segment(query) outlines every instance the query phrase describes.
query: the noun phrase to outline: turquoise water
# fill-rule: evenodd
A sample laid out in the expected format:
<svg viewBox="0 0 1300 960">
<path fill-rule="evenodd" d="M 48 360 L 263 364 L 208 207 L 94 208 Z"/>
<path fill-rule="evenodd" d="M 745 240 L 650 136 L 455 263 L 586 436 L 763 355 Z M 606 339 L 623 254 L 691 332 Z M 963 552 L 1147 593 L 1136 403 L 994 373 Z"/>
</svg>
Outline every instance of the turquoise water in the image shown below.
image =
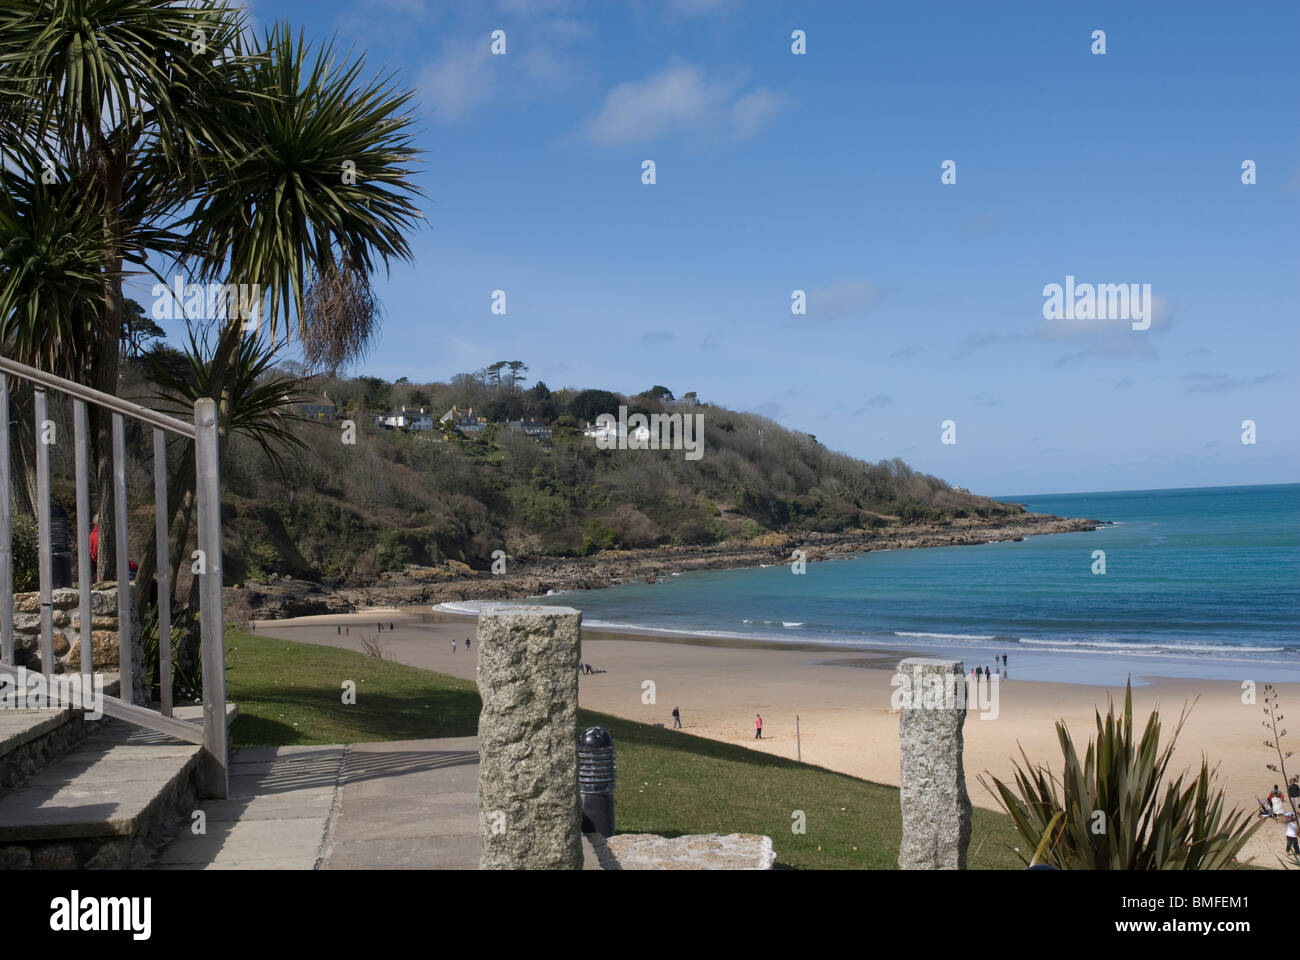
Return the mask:
<svg viewBox="0 0 1300 960">
<path fill-rule="evenodd" d="M 991 664 L 995 654 L 1007 653 L 1010 677 L 1119 683 L 1128 675 L 1300 681 L 1300 484 L 998 498 L 1025 504 L 1030 511 L 1113 522 L 1093 532 L 1030 537 L 1023 541 L 972 546 L 886 551 L 808 565 L 804 575 L 794 575 L 787 564 L 757 569 L 685 573 L 656 584 L 627 584 L 594 591 L 573 591 L 544 599 L 581 608 L 586 624 L 960 654 L 967 666 Z M 1105 575 L 1093 573 L 1095 550 L 1105 551 Z"/>
</svg>

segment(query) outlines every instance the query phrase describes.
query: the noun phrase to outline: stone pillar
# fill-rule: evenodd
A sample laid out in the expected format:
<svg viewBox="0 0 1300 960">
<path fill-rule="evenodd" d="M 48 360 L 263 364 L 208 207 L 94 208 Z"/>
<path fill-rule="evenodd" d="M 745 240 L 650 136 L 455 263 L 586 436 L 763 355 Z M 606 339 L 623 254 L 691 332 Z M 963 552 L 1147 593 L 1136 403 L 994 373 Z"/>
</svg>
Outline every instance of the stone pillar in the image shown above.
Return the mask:
<svg viewBox="0 0 1300 960">
<path fill-rule="evenodd" d="M 567 607 L 486 604 L 480 611 L 477 629 L 477 683 L 483 701 L 478 730 L 480 749 L 479 809 L 482 869 L 581 869 L 583 862 L 577 757 L 578 664 L 580 656 L 581 612 Z"/>
<path fill-rule="evenodd" d="M 962 759 L 966 693 L 963 665 L 959 660 L 910 658 L 902 660 L 898 667 L 903 692 L 900 711 L 900 796 L 902 812 L 902 837 L 899 855 L 899 869 L 965 869 L 971 826 L 971 805 L 965 783 Z"/>
</svg>

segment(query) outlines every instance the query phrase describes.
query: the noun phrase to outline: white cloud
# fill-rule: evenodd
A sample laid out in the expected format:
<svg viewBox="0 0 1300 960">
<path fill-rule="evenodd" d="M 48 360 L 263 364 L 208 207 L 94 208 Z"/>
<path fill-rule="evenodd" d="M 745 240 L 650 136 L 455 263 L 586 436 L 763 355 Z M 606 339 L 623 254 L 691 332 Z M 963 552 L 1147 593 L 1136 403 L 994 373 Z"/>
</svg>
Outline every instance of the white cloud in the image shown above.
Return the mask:
<svg viewBox="0 0 1300 960">
<path fill-rule="evenodd" d="M 433 109 L 435 118 L 445 122 L 453 122 L 461 118 L 473 107 L 488 100 L 493 93 L 494 75 L 487 61 L 491 54 L 487 42 L 481 41 L 474 45 L 464 44 L 453 50 L 445 46 L 443 56 L 436 62 L 426 66 L 421 74 L 419 83 L 422 97 Z"/>
<path fill-rule="evenodd" d="M 591 37 L 591 29 L 573 19 L 551 18 L 532 22 L 519 29 L 507 29 L 507 54 L 497 56 L 491 53 L 490 32 L 446 42 L 438 58 L 425 66 L 420 76 L 421 96 L 432 109 L 435 119 L 448 123 L 460 120 L 476 107 L 501 98 L 523 103 L 554 95 L 576 85 L 583 70 L 573 49 Z"/>
<path fill-rule="evenodd" d="M 587 122 L 583 132 L 590 141 L 606 147 L 646 143 L 664 136 L 684 132 L 730 139 L 747 139 L 756 135 L 788 104 L 788 97 L 760 87 L 742 94 L 740 81 L 709 80 L 699 68 L 686 64 L 674 64 L 640 82 L 623 83 L 610 90 L 600 111 Z"/>
</svg>

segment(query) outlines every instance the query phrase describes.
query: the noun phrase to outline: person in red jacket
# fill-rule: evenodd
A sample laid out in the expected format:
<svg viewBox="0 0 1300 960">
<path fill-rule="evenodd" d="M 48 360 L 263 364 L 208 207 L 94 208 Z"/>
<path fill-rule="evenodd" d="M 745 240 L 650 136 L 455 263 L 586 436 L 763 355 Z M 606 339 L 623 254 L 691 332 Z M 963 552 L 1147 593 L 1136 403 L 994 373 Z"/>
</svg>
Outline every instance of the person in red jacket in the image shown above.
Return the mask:
<svg viewBox="0 0 1300 960">
<path fill-rule="evenodd" d="M 96 520 L 89 537 L 89 550 L 92 567 L 97 566 L 98 560 L 98 542 L 99 538 L 98 529 L 98 523 Z M 134 576 L 138 569 L 138 564 L 134 561 L 128 561 L 130 574 Z"/>
</svg>

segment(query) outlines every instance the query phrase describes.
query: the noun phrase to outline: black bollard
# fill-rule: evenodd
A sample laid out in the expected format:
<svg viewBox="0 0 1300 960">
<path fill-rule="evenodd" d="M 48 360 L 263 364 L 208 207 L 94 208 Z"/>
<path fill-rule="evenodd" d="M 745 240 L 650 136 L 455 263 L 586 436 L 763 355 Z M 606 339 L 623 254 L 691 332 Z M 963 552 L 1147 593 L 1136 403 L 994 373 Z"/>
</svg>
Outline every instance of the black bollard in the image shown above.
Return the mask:
<svg viewBox="0 0 1300 960">
<path fill-rule="evenodd" d="M 54 589 L 71 587 L 73 582 L 73 538 L 70 521 L 67 510 L 59 504 L 52 504 L 50 510 L 51 585 Z"/>
<path fill-rule="evenodd" d="M 584 833 L 598 833 L 607 838 L 614 833 L 615 752 L 611 736 L 601 727 L 590 727 L 581 734 L 578 747 L 579 775 L 579 787 L 583 819 L 582 829 Z"/>
</svg>

